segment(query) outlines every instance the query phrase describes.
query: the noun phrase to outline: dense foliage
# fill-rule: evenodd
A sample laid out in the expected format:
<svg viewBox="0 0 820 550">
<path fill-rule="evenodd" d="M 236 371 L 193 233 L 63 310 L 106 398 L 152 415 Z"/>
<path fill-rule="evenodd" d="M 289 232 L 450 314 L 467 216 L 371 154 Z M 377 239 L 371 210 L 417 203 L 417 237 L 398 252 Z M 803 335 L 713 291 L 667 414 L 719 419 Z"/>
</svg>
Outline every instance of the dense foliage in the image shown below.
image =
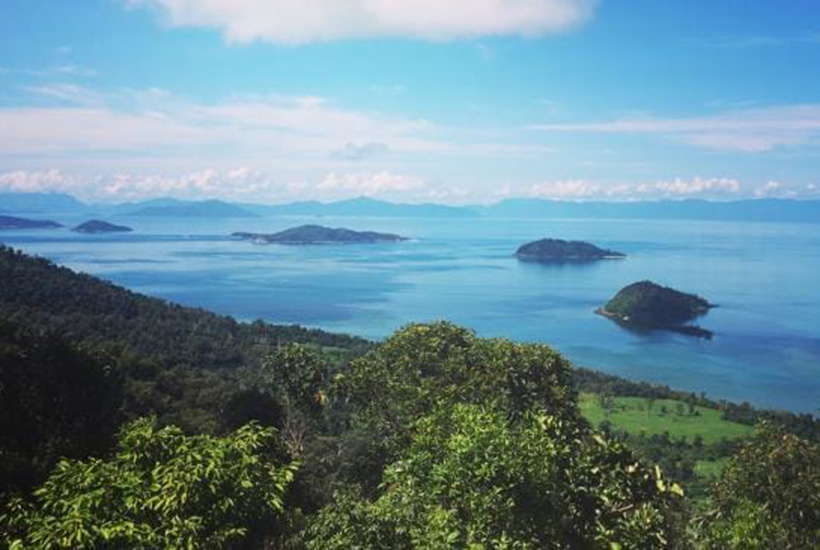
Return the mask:
<svg viewBox="0 0 820 550">
<path fill-rule="evenodd" d="M 353 362 L 347 372 L 336 378 L 336 390 L 344 398 L 358 405 L 356 414 L 358 420 L 387 438 L 400 438 L 407 435 L 413 421 L 429 413 L 442 404 L 495 402 L 512 416 L 519 416 L 537 407 L 559 418 L 577 420 L 578 416 L 569 363 L 546 345 L 514 343 L 508 340 L 478 338 L 472 331 L 444 322 L 429 325 L 411 325 L 397 332 L 374 350 Z"/>
<path fill-rule="evenodd" d="M 347 372 L 336 379 L 336 392 L 354 406 L 354 422 L 380 435 L 386 448 L 387 461 L 379 491 L 369 499 L 355 485 L 339 492 L 335 501 L 322 510 L 309 531 L 308 548 L 486 548 L 645 547 L 669 547 L 675 537 L 680 488 L 665 482 L 659 471 L 649 468 L 624 447 L 593 434 L 578 414 L 569 364 L 547 346 L 478 338 L 471 331 L 446 323 L 407 326 L 365 356 L 353 362 Z"/>
<path fill-rule="evenodd" d="M 234 369 L 258 362 L 281 343 L 298 342 L 352 349 L 364 347 L 368 344 L 362 339 L 294 326 L 270 325 L 262 322 L 240 323 L 227 316 L 220 316 L 200 309 L 188 308 L 140 295 L 91 276 L 77 273 L 43 259 L 33 257 L 0 245 L 0 316 L 25 322 L 40 329 L 59 332 L 77 343 L 107 348 L 118 356 L 128 356 L 167 367 L 179 366 L 212 369 Z"/>
<path fill-rule="evenodd" d="M 120 421 L 121 377 L 109 365 L 53 335 L 36 335 L 8 321 L 0 321 L 0 495 L 10 490 L 27 490 L 42 481 L 60 457 L 80 458 L 105 451 L 112 442 Z"/>
<path fill-rule="evenodd" d="M 658 548 L 671 546 L 673 510 L 681 489 L 666 484 L 659 471 L 644 467 L 627 449 L 592 435 L 573 423 L 533 410 L 513 422 L 505 411 L 488 406 L 460 404 L 441 408 L 416 422 L 411 443 L 385 472 L 383 493 L 373 502 L 349 496 L 322 511 L 310 531 L 308 549 L 371 548 L 375 549 L 482 548 L 538 549 L 547 548 Z"/>
<path fill-rule="evenodd" d="M 764 424 L 755 438 L 750 439 L 734 457 L 719 483 L 713 489 L 712 509 L 703 517 L 702 546 L 709 549 L 735 549 L 762 550 L 776 548 L 820 548 L 820 445 L 782 432 Z"/>
<path fill-rule="evenodd" d="M 275 459 L 277 451 L 274 431 L 251 424 L 226 437 L 186 436 L 178 429 L 170 427 L 158 429 L 152 420 L 144 419 L 130 424 L 123 430 L 116 453 L 110 460 L 61 461 L 44 485 L 35 491 L 33 504 L 15 498 L 0 519 L 0 538 L 10 549 L 91 548 L 157 549 L 164 548 L 217 549 L 250 538 L 258 541 L 270 530 L 274 519 L 283 511 L 283 495 L 298 465 Z"/>
</svg>

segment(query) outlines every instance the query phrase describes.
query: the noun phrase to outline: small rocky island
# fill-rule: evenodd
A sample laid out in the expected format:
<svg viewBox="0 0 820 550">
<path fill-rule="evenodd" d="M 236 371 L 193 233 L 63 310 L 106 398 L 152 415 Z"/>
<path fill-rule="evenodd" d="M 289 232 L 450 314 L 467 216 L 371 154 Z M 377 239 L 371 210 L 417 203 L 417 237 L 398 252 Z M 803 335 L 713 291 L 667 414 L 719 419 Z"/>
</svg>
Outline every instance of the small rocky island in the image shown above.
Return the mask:
<svg viewBox="0 0 820 550">
<path fill-rule="evenodd" d="M 624 258 L 625 254 L 616 251 L 600 248 L 590 243 L 581 241 L 568 241 L 557 239 L 547 238 L 525 244 L 516 251 L 515 255 L 519 260 L 541 262 L 588 262 L 606 259 L 615 259 Z"/>
<path fill-rule="evenodd" d="M 0 215 L 0 230 L 19 229 L 50 229 L 63 227 L 62 224 L 48 220 L 34 220 L 25 218 L 21 218 L 12 216 Z"/>
<path fill-rule="evenodd" d="M 400 242 L 408 239 L 399 235 L 366 231 L 356 231 L 344 228 L 332 228 L 316 225 L 304 225 L 272 234 L 239 232 L 232 233 L 233 237 L 249 240 L 257 244 L 309 245 L 326 244 L 370 244 L 384 242 Z"/>
<path fill-rule="evenodd" d="M 127 232 L 133 231 L 132 228 L 125 226 L 112 224 L 104 221 L 96 220 L 90 220 L 73 228 L 72 231 L 90 234 L 104 233 Z"/>
<path fill-rule="evenodd" d="M 710 339 L 713 333 L 696 325 L 686 324 L 694 319 L 707 313 L 709 309 L 715 306 L 700 296 L 686 293 L 648 281 L 642 281 L 626 286 L 601 308 L 595 312 L 612 319 L 625 326 L 640 329 L 653 329 L 668 330 L 688 335 Z"/>
</svg>

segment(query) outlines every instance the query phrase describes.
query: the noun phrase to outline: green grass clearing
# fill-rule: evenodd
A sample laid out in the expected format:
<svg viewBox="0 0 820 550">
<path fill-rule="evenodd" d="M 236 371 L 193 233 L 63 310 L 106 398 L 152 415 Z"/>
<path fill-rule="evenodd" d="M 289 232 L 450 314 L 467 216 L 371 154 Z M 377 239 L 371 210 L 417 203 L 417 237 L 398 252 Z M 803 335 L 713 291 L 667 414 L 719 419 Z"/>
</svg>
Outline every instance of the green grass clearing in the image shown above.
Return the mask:
<svg viewBox="0 0 820 550">
<path fill-rule="evenodd" d="M 723 439 L 733 439 L 747 436 L 753 432 L 754 427 L 722 419 L 720 410 L 696 406 L 691 413 L 688 404 L 679 401 L 667 399 L 658 399 L 651 403 L 651 410 L 647 399 L 635 397 L 613 397 L 608 411 L 604 409 L 598 397 L 591 393 L 580 393 L 579 402 L 582 415 L 596 427 L 604 420 L 611 422 L 614 428 L 623 430 L 631 434 L 638 435 L 642 433 L 647 436 L 658 435 L 668 432 L 671 439 L 685 438 L 690 444 L 698 434 L 705 444 L 715 443 Z"/>
<path fill-rule="evenodd" d="M 701 460 L 697 461 L 694 470 L 696 476 L 702 479 L 713 480 L 718 479 L 728 464 L 730 459 L 727 456 L 713 461 Z"/>
</svg>

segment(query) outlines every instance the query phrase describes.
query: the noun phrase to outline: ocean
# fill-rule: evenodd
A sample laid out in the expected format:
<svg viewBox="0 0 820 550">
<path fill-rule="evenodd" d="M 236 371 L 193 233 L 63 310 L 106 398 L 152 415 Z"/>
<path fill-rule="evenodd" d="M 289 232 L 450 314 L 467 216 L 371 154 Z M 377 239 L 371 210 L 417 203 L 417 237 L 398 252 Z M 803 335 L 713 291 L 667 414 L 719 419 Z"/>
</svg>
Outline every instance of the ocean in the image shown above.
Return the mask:
<svg viewBox="0 0 820 550">
<path fill-rule="evenodd" d="M 338 218 L 160 219 L 126 217 L 108 220 L 135 228 L 132 234 L 84 235 L 61 229 L 0 232 L 1 242 L 149 295 L 234 316 L 238 319 L 298 324 L 380 340 L 407 323 L 445 319 L 472 328 L 480 335 L 549 344 L 577 365 L 721 399 L 798 412 L 816 412 L 820 404 L 820 226 L 815 224 L 577 219 L 556 220 L 373 218 Z M 626 284 L 646 279 L 699 295 L 718 305 L 696 323 L 716 333 L 711 341 L 669 332 L 632 332 L 593 312 Z M 397 233 L 410 237 L 409 241 L 391 244 L 298 246 L 258 245 L 228 237 L 232 231 L 272 232 L 305 223 Z M 587 264 L 544 265 L 518 261 L 512 254 L 523 243 L 545 237 L 582 240 L 627 253 L 628 258 Z M 67 225 L 84 220 L 56 218 Z"/>
</svg>

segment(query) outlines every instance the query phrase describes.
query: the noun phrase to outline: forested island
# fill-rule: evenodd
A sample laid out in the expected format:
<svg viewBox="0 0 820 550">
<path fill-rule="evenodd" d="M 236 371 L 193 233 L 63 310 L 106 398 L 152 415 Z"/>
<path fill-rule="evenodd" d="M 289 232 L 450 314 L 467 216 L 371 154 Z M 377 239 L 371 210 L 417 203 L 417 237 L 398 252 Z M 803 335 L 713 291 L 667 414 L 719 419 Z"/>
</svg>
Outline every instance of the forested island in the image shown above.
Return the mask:
<svg viewBox="0 0 820 550">
<path fill-rule="evenodd" d="M 686 324 L 694 319 L 707 313 L 709 309 L 715 306 L 700 296 L 683 292 L 648 281 L 642 281 L 627 285 L 602 307 L 596 310 L 597 313 L 612 319 L 626 326 L 642 329 L 658 329 L 669 330 L 703 338 L 711 338 L 713 333 L 700 327 Z"/>
<path fill-rule="evenodd" d="M 740 549 L 751 539 L 761 548 L 816 548 L 820 542 L 820 424 L 810 415 L 772 414 L 575 368 L 550 346 L 476 337 L 472 331 L 446 322 L 408 325 L 380 343 L 296 327 L 243 322 L 137 294 L 0 245 L 0 497 L 0 546 L 12 548 L 289 548 L 299 550 L 472 548 L 651 548 Z M 710 464 L 719 483 L 696 494 L 687 489 L 696 462 Z M 691 432 L 701 423 L 736 439 L 676 436 L 679 423 Z M 631 420 L 636 414 L 651 423 L 649 435 Z M 752 423 L 768 420 L 752 434 Z"/>
<path fill-rule="evenodd" d="M 111 223 L 99 220 L 89 220 L 72 228 L 72 231 L 82 233 L 92 234 L 103 233 L 133 232 L 132 228 L 126 226 L 113 224 Z"/>
<path fill-rule="evenodd" d="M 525 244 L 518 248 L 515 255 L 519 260 L 541 262 L 588 262 L 606 259 L 617 259 L 624 258 L 625 254 L 616 251 L 600 248 L 590 243 L 582 241 L 569 241 L 558 239 L 546 238 Z"/>
<path fill-rule="evenodd" d="M 35 220 L 5 215 L 0 215 L 0 230 L 19 229 L 50 229 L 63 227 L 62 224 L 48 220 Z"/>
<path fill-rule="evenodd" d="M 400 242 L 408 239 L 395 234 L 372 232 L 374 231 L 356 231 L 344 228 L 331 228 L 318 225 L 303 225 L 272 234 L 241 232 L 235 232 L 231 236 L 251 241 L 258 244 L 308 245 L 327 244 L 370 244 L 384 242 Z"/>
</svg>

